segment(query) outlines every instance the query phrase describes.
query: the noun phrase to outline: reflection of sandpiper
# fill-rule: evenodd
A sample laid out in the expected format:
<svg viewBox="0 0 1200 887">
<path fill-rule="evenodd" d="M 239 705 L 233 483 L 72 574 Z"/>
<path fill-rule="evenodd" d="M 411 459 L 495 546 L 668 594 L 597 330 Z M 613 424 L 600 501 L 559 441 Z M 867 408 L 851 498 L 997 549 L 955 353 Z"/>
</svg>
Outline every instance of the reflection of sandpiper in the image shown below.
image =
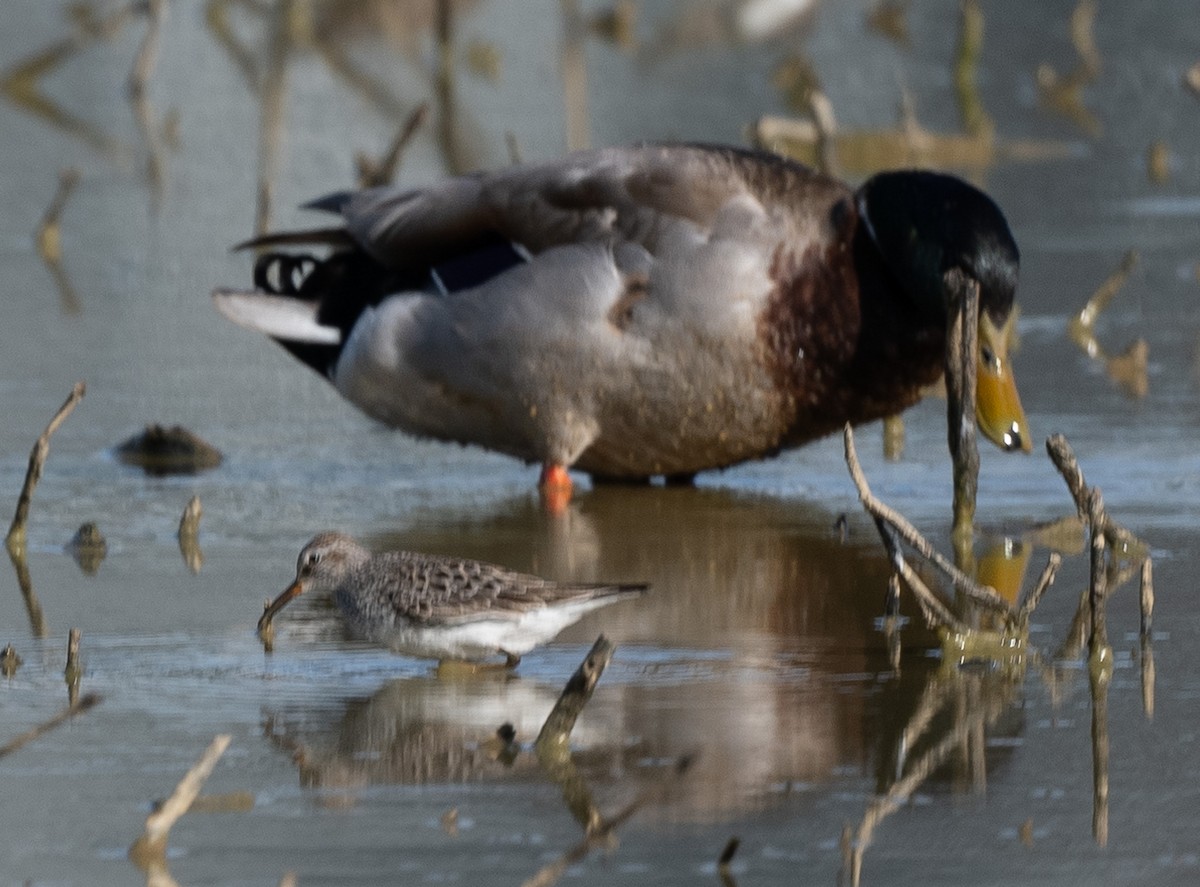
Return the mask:
<svg viewBox="0 0 1200 887">
<path fill-rule="evenodd" d="M 257 626 L 260 633 L 268 629 L 275 614 L 294 598 L 310 589 L 331 594 L 353 633 L 403 654 L 440 660 L 478 661 L 502 653 L 513 667 L 524 653 L 547 641 L 591 609 L 646 591 L 646 584 L 561 584 L 480 561 L 402 551 L 374 554 L 343 533 L 322 533 L 311 539 L 298 556 L 296 580 L 267 607 Z"/>
</svg>

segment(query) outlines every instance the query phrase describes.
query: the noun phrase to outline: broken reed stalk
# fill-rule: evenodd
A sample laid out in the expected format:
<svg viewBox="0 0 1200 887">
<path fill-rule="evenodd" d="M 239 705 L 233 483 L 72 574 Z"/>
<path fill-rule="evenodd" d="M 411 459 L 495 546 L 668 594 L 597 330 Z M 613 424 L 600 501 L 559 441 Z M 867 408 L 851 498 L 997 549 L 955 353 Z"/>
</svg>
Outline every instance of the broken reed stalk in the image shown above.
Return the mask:
<svg viewBox="0 0 1200 887">
<path fill-rule="evenodd" d="M 605 636 L 601 635 L 567 683 L 543 725 L 535 742 L 535 748 L 540 756 L 544 749 L 566 747 L 577 718 L 591 697 L 596 685 L 612 657 L 615 647 Z"/>
<path fill-rule="evenodd" d="M 953 463 L 953 533 L 956 540 L 969 539 L 972 533 L 976 506 L 979 466 L 979 456 L 976 439 L 976 388 L 979 312 L 979 284 L 955 267 L 947 272 L 944 278 L 951 300 L 951 322 L 946 343 L 945 369 L 947 391 L 948 441 Z"/>
<path fill-rule="evenodd" d="M 37 440 L 31 452 L 25 482 L 19 497 L 15 514 L 6 538 L 6 543 L 9 551 L 15 558 L 18 552 L 23 553 L 26 546 L 26 527 L 31 500 L 35 488 L 41 476 L 44 465 L 49 453 L 49 439 L 71 413 L 85 394 L 86 386 L 83 381 L 78 381 L 74 386 L 70 394 Z"/>
<path fill-rule="evenodd" d="M 1047 451 L 1067 486 L 1080 518 L 1087 521 L 1089 513 L 1089 489 L 1074 453 L 1063 434 L 1056 434 L 1048 438 L 1046 444 Z M 1147 550 L 1145 544 L 1128 530 L 1113 521 L 1104 513 L 1103 533 L 1108 537 L 1108 543 L 1113 552 L 1134 552 Z"/>
<path fill-rule="evenodd" d="M 881 502 L 871 493 L 857 456 L 852 428 L 848 423 L 844 429 L 845 460 L 865 510 L 876 520 L 877 526 L 885 525 L 920 556 L 933 565 L 951 581 L 956 591 L 972 600 L 1007 616 L 1012 616 L 1012 609 L 991 587 L 980 585 L 940 554 L 929 541 L 898 512 Z M 884 533 L 884 543 L 892 557 L 896 567 L 908 584 L 910 577 L 915 577 L 920 586 L 925 587 L 888 535 Z M 922 597 L 923 606 L 932 600 L 936 610 L 946 613 L 946 606 L 931 593 L 931 598 Z M 915 593 L 921 594 L 917 587 L 909 583 Z"/>
<path fill-rule="evenodd" d="M 68 690 L 68 701 L 73 704 L 77 701 L 82 675 L 82 668 L 79 655 L 81 639 L 81 631 L 77 628 L 70 628 L 68 638 L 66 665 L 64 671 L 64 677 Z"/>
<path fill-rule="evenodd" d="M 169 831 L 176 821 L 188 810 L 219 759 L 230 743 L 231 735 L 222 734 L 215 737 L 197 762 L 185 775 L 162 805 L 147 817 L 144 830 L 128 851 L 129 858 L 144 869 L 152 863 L 164 858 Z"/>
<path fill-rule="evenodd" d="M 14 738 L 0 748 L 0 759 L 16 751 L 33 740 L 55 728 L 76 715 L 88 711 L 102 700 L 102 696 L 95 693 L 90 693 L 82 696 L 47 720 Z"/>
</svg>

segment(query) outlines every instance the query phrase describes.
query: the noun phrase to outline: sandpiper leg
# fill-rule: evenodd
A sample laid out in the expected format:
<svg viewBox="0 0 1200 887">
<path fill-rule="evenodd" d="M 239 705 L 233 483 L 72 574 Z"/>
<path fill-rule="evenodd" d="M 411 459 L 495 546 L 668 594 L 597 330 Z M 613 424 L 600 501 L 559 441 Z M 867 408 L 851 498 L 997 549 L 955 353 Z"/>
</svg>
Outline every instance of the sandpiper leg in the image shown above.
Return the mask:
<svg viewBox="0 0 1200 887">
<path fill-rule="evenodd" d="M 538 485 L 543 504 L 547 512 L 553 515 L 561 514 L 565 512 L 570 501 L 573 488 L 573 483 L 565 466 L 558 463 L 547 463 L 543 466 Z"/>
<path fill-rule="evenodd" d="M 512 653 L 502 649 L 500 651 L 506 658 L 504 668 L 513 669 L 521 662 L 521 655 Z"/>
</svg>

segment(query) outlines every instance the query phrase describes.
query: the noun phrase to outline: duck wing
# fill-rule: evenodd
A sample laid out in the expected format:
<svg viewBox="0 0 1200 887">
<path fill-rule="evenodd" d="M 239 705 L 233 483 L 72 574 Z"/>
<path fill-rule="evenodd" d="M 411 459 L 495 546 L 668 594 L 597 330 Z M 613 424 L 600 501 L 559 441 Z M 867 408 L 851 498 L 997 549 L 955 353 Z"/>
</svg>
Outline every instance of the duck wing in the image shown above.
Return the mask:
<svg viewBox="0 0 1200 887">
<path fill-rule="evenodd" d="M 453 179 L 418 191 L 387 187 L 331 196 L 313 205 L 340 213 L 351 236 L 378 261 L 389 267 L 406 267 L 417 261 L 436 263 L 455 251 L 470 251 L 497 234 L 535 255 L 554 246 L 598 241 L 635 243 L 653 254 L 669 248 L 680 236 L 675 226 L 684 226 L 695 235 L 721 236 L 731 216 L 768 210 L 800 187 L 844 194 L 843 188 L 803 167 L 766 153 L 715 146 L 669 144 L 608 148 L 579 152 L 545 165 L 517 167 Z"/>
</svg>

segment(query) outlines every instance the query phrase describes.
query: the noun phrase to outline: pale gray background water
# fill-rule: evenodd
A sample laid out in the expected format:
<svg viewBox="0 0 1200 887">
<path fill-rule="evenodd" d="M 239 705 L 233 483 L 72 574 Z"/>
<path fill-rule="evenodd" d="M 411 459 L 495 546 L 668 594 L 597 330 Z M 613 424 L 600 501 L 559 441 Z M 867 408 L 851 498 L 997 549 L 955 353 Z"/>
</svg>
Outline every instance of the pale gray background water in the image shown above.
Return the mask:
<svg viewBox="0 0 1200 887">
<path fill-rule="evenodd" d="M 602 811 L 614 812 L 677 754 L 697 753 L 695 772 L 621 830 L 621 848 L 572 868 L 567 883 L 717 883 L 713 862 L 730 835 L 743 839 L 734 869 L 741 884 L 837 882 L 839 834 L 889 782 L 900 731 L 935 678 L 915 633 L 900 678 L 890 675 L 876 625 L 886 568 L 845 474 L 838 440 L 702 479 L 700 490 L 585 490 L 561 522 L 542 517 L 532 490 L 537 470 L 474 450 L 417 442 L 372 425 L 285 352 L 223 321 L 209 304 L 212 287 L 248 281 L 249 260 L 227 249 L 253 229 L 261 102 L 205 23 L 205 1 L 172 2 L 149 95 L 153 115 L 178 114 L 179 149 L 165 153 L 162 195 L 155 201 L 124 83 L 145 26 L 138 18 L 109 42 L 92 42 L 38 82 L 54 104 L 125 147 L 116 157 L 7 101 L 0 101 L 0 410 L 0 494 L 15 505 L 30 446 L 76 379 L 87 379 L 88 396 L 58 434 L 31 512 L 29 567 L 48 635 L 36 638 L 13 572 L 0 570 L 0 643 L 13 642 L 26 664 L 0 687 L 0 742 L 49 716 L 66 702 L 61 675 L 67 628 L 83 629 L 84 689 L 105 695 L 101 707 L 0 762 L 0 884 L 134 884 L 143 877 L 124 857 L 152 800 L 165 795 L 216 732 L 234 736 L 207 789 L 253 793 L 250 811 L 186 816 L 171 835 L 171 872 L 180 884 L 274 884 L 289 869 L 305 884 L 519 883 L 581 837 L 557 790 L 526 757 L 512 769 L 468 765 L 477 744 L 507 719 L 528 742 L 592 639 L 603 630 L 621 645 L 574 737 Z M 1156 560 L 1156 708 L 1152 721 L 1142 711 L 1134 588 L 1125 588 L 1109 608 L 1117 664 L 1109 700 L 1112 751 L 1109 847 L 1091 839 L 1090 699 L 1081 667 L 1054 689 L 1033 671 L 986 733 L 986 790 L 949 764 L 875 832 L 863 884 L 1194 883 L 1200 876 L 1200 627 L 1194 581 L 1200 494 L 1196 345 L 1200 326 L 1200 99 L 1180 85 L 1185 69 L 1200 60 L 1200 23 L 1191 2 L 1101 4 L 1094 29 L 1103 69 L 1083 94 L 1099 135 L 1039 106 L 1034 70 L 1045 61 L 1064 74 L 1078 63 L 1067 34 L 1072 2 L 987 3 L 980 92 L 1002 138 L 1064 141 L 1064 159 L 995 165 L 981 179 L 1007 213 L 1023 252 L 1020 381 L 1036 437 L 1065 432 L 1115 516 L 1151 542 Z M 865 28 L 867 2 L 830 3 L 765 40 L 734 33 L 726 4 L 636 2 L 638 50 L 586 39 L 587 119 L 593 144 L 666 137 L 736 141 L 759 114 L 788 112 L 771 72 L 791 54 L 808 56 L 845 128 L 888 128 L 906 88 L 926 128 L 957 131 L 951 72 L 958 4 L 914 0 L 907 49 Z M 514 681 L 436 682 L 426 665 L 343 641 L 317 602 L 288 611 L 274 655 L 265 657 L 252 629 L 262 601 L 286 584 L 303 541 L 333 526 L 381 547 L 399 545 L 478 556 L 562 578 L 648 579 L 653 595 L 597 613 L 524 661 Z M 458 123 L 467 163 L 505 164 L 510 131 L 529 160 L 557 155 L 567 146 L 560 62 L 564 18 L 558 4 L 500 1 L 461 5 L 457 45 L 490 42 L 501 55 L 497 82 L 460 69 Z M 309 45 L 289 56 L 274 216 L 284 226 L 309 220 L 294 205 L 352 182 L 355 150 L 380 151 L 399 122 L 362 97 Z M 906 458 L 885 463 L 876 427 L 859 435 L 866 469 L 879 493 L 940 537 L 947 530 L 950 486 L 940 402 L 910 412 Z M 333 43 L 395 92 L 401 110 L 433 97 L 430 4 L 399 4 L 382 24 L 360 3 Z M 1103 346 L 1117 352 L 1138 335 L 1149 341 L 1149 395 L 1131 401 L 1065 337 L 1066 320 L 1132 247 L 1143 260 L 1098 327 Z M 1028 459 L 984 451 L 980 518 L 992 528 L 1052 519 L 1071 507 L 1041 447 Z M 113 459 L 111 446 L 153 421 L 184 424 L 225 451 L 224 465 L 198 477 L 151 479 Z M 4 0 L 0 69 L 71 35 L 64 2 Z M 65 166 L 83 173 L 62 220 L 64 264 L 79 303 L 72 313 L 36 253 L 32 235 Z M 1033 639 L 1051 649 L 1065 633 L 1086 567 L 1074 557 L 1039 612 Z M 88 519 L 107 533 L 110 554 L 95 576 L 84 576 L 62 547 Z M 400 180 L 416 184 L 443 176 L 446 164 L 429 125 L 407 153 Z M 203 500 L 201 573 L 185 568 L 173 534 L 190 495 Z M 237 37 L 263 61 L 270 3 L 230 5 Z M 1146 152 L 1156 138 L 1170 146 L 1168 183 L 1148 180 Z M 851 514 L 851 542 L 840 546 L 831 525 L 840 512 Z M 461 818 L 454 838 L 438 822 L 452 807 Z"/>
</svg>

